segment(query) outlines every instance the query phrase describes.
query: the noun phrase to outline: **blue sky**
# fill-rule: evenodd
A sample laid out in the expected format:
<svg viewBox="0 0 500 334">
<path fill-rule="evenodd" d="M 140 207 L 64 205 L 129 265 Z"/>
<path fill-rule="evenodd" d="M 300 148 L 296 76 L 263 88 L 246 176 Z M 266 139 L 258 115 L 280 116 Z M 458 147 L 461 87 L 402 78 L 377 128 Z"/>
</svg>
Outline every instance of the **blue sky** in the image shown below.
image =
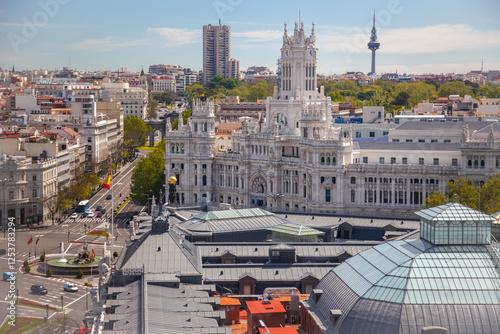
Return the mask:
<svg viewBox="0 0 500 334">
<path fill-rule="evenodd" d="M 316 25 L 319 73 L 328 74 L 356 71 L 369 72 L 371 55 L 366 45 L 369 39 L 373 9 L 377 12 L 378 39 L 381 45 L 377 53 L 377 72 L 422 73 L 461 73 L 480 68 L 482 58 L 485 70 L 500 69 L 500 0 L 453 1 L 401 0 L 370 1 L 366 0 L 346 1 L 332 0 L 300 1 L 224 0 L 186 0 L 182 1 L 158 0 L 131 1 L 127 0 L 2 0 L 0 4 L 0 66 L 10 69 L 14 63 L 16 69 L 54 69 L 69 65 L 71 58 L 71 67 L 81 70 L 115 70 L 122 67 L 137 71 L 152 64 L 173 64 L 198 70 L 202 69 L 202 27 L 206 24 L 218 24 L 219 18 L 232 29 L 232 57 L 240 61 L 241 68 L 257 65 L 263 65 L 275 70 L 283 35 L 283 23 L 287 21 L 290 33 L 294 22 L 299 20 L 299 11 L 308 35 L 313 21 Z"/>
</svg>

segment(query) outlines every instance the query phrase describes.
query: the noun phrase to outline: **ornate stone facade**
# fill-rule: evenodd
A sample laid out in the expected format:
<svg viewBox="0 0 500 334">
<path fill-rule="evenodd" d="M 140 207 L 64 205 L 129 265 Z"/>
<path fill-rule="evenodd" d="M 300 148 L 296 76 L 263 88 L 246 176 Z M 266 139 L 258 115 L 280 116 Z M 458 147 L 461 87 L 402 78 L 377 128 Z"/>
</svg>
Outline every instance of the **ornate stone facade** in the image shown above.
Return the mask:
<svg viewBox="0 0 500 334">
<path fill-rule="evenodd" d="M 191 118 L 185 125 L 179 117 L 179 130 L 174 130 L 167 124 L 166 136 L 165 173 L 167 177 L 174 176 L 178 179 L 177 202 L 182 205 L 227 203 L 236 208 L 261 207 L 271 211 L 280 211 L 358 215 L 362 214 L 399 215 L 419 208 L 430 193 L 437 190 L 445 191 L 447 181 L 463 176 L 484 182 L 488 174 L 500 172 L 500 142 L 494 137 L 500 130 L 497 122 L 483 137 L 479 132 L 473 136 L 465 129 L 462 144 L 380 143 L 364 143 L 353 141 L 351 128 L 331 124 L 331 99 L 324 95 L 323 87 L 316 89 L 317 50 L 315 43 L 314 24 L 309 38 L 305 35 L 303 25 L 295 24 L 294 35 L 289 36 L 285 27 L 281 51 L 282 75 L 280 91 L 275 89 L 274 96 L 267 98 L 264 120 L 243 123 L 242 130 L 232 134 L 230 146 L 221 149 L 215 134 L 214 102 L 194 101 Z"/>
</svg>

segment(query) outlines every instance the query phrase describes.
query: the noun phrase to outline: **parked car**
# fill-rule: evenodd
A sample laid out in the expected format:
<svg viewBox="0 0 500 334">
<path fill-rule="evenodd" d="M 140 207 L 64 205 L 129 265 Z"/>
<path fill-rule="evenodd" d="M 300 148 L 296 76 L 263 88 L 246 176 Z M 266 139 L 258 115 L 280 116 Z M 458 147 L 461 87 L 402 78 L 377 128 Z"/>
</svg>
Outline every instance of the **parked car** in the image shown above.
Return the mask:
<svg viewBox="0 0 500 334">
<path fill-rule="evenodd" d="M 96 215 L 97 219 L 98 218 L 102 217 L 103 213 L 102 212 L 98 212 Z"/>
<path fill-rule="evenodd" d="M 87 217 L 90 218 L 94 218 L 95 214 L 94 216 L 94 212 L 89 212 L 91 213 L 88 213 Z"/>
<path fill-rule="evenodd" d="M 97 211 L 101 211 L 101 207 L 102 208 L 100 204 L 99 206 L 97 206 L 95 210 Z"/>
<path fill-rule="evenodd" d="M 87 213 L 83 212 L 81 216 L 81 218 L 85 218 L 87 215 Z"/>
<path fill-rule="evenodd" d="M 14 274 L 10 272 L 4 272 L 3 275 L 3 280 L 10 281 L 10 280 L 14 280 L 15 278 Z"/>
<path fill-rule="evenodd" d="M 78 291 L 78 287 L 75 284 L 71 283 L 64 283 L 64 285 L 63 289 L 66 291 L 72 292 L 76 292 Z"/>
<path fill-rule="evenodd" d="M 87 215 L 91 213 L 92 213 L 94 212 L 90 209 L 86 209 L 88 210 L 85 210 L 85 212 Z"/>
<path fill-rule="evenodd" d="M 104 215 L 106 211 L 103 207 L 100 212 Z"/>
<path fill-rule="evenodd" d="M 35 294 L 40 294 L 38 295 L 47 294 L 48 292 L 48 290 L 42 285 L 41 285 L 36 284 L 31 286 L 31 292 Z"/>
<path fill-rule="evenodd" d="M 110 193 L 106 198 L 106 200 L 111 200 L 112 199 L 112 195 Z"/>
<path fill-rule="evenodd" d="M 71 217 L 73 219 L 77 219 L 78 218 L 78 214 L 76 212 L 72 214 Z"/>
</svg>

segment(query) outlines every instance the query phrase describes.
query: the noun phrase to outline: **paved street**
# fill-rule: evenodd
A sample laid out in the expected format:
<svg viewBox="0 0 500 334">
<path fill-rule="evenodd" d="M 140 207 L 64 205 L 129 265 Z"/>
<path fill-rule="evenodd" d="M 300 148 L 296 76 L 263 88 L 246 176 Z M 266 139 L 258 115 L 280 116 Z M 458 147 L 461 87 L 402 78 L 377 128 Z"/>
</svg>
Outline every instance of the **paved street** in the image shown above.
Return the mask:
<svg viewBox="0 0 500 334">
<path fill-rule="evenodd" d="M 7 264 L 7 254 L 0 256 L 0 268 L 1 272 L 12 271 L 16 274 L 16 288 L 19 293 L 19 297 L 43 304 L 61 308 L 61 295 L 64 299 L 64 306 L 67 318 L 73 319 L 75 324 L 83 325 L 83 316 L 91 304 L 90 296 L 83 284 L 88 281 L 88 277 L 79 280 L 74 277 L 47 277 L 23 273 L 22 264 L 30 255 L 30 262 L 35 261 L 35 251 L 37 260 L 45 251 L 47 259 L 60 258 L 61 254 L 60 243 L 64 244 L 64 257 L 69 258 L 76 256 L 78 252 L 82 250 L 84 242 L 88 242 L 88 248 L 94 250 L 95 254 L 101 255 L 105 244 L 111 250 L 111 243 L 114 242 L 114 250 L 119 253 L 128 237 L 128 221 L 144 208 L 129 201 L 114 218 L 114 236 L 111 236 L 111 219 L 106 219 L 112 214 L 112 202 L 116 209 L 130 193 L 130 182 L 133 169 L 138 161 L 138 159 L 131 163 L 127 164 L 112 180 L 114 200 L 105 199 L 112 190 L 100 189 L 90 200 L 90 207 L 93 211 L 99 205 L 106 210 L 106 216 L 100 219 L 79 217 L 75 220 L 68 218 L 59 225 L 50 225 L 46 228 L 27 230 L 16 230 L 16 261 L 15 270 L 10 270 Z M 7 315 L 9 281 L 0 281 L 0 303 L 6 306 L 0 308 L 0 323 Z M 46 310 L 18 305 L 16 309 L 17 316 L 27 316 L 41 318 L 46 317 Z M 30 287 L 34 284 L 41 284 L 48 289 L 48 294 L 40 296 L 30 293 Z M 79 288 L 79 292 L 64 292 L 63 284 L 70 281 L 76 283 Z M 88 235 L 84 233 L 95 230 L 108 231 L 110 235 L 108 238 L 101 236 Z M 7 240 L 0 234 L 0 249 L 7 249 Z M 49 312 L 49 319 L 62 313 Z M 97 283 L 98 278 L 96 272 L 93 282 Z M 29 246 L 27 242 L 33 236 L 33 241 Z M 68 243 L 68 235 L 71 242 Z M 118 237 L 115 242 L 116 233 Z"/>
</svg>

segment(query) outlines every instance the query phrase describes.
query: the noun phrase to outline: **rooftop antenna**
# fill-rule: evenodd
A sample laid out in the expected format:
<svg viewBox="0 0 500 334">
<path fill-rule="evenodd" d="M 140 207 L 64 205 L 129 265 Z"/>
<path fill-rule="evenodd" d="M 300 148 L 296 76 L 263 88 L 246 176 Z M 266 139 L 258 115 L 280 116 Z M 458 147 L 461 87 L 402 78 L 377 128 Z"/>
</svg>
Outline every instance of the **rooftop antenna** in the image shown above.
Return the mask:
<svg viewBox="0 0 500 334">
<path fill-rule="evenodd" d="M 221 19 L 219 19 L 219 26 L 222 26 L 221 21 Z"/>
<path fill-rule="evenodd" d="M 481 61 L 481 74 L 483 71 L 483 58 Z"/>
<path fill-rule="evenodd" d="M 299 25 L 301 22 L 301 13 L 299 9 Z"/>
</svg>

